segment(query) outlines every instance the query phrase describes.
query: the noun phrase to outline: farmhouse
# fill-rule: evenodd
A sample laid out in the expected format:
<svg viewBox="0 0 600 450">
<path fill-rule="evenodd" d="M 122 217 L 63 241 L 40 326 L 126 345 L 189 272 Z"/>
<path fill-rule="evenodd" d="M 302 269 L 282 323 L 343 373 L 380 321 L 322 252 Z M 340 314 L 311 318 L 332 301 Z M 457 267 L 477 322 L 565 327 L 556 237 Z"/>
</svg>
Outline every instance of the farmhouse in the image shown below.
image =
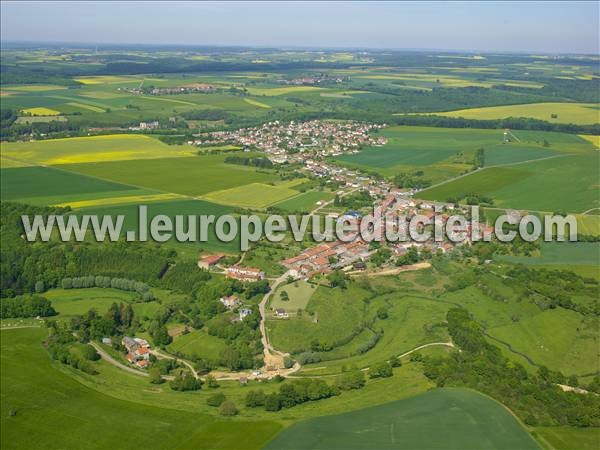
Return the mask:
<svg viewBox="0 0 600 450">
<path fill-rule="evenodd" d="M 205 256 L 198 260 L 198 267 L 202 269 L 208 270 L 216 265 L 220 260 L 224 258 L 225 254 L 215 254 L 213 255 L 209 255 Z"/>
<path fill-rule="evenodd" d="M 150 347 L 147 341 L 143 339 L 139 338 L 132 338 L 128 336 L 124 336 L 121 343 L 126 349 L 128 353 L 126 357 L 129 362 L 141 368 L 146 368 L 149 364 L 150 351 Z"/>
<path fill-rule="evenodd" d="M 221 297 L 219 300 L 222 304 L 230 310 L 232 310 L 236 308 L 240 303 L 240 299 L 238 297 L 234 296 L 227 296 L 225 297 Z"/>
<path fill-rule="evenodd" d="M 251 309 L 243 308 L 239 310 L 239 320 L 243 322 L 244 318 L 252 314 L 252 310 Z"/>
<path fill-rule="evenodd" d="M 256 268 L 246 268 L 235 265 L 230 267 L 226 269 L 226 277 L 236 279 L 241 281 L 254 282 L 264 279 L 265 275 L 260 269 Z"/>
<path fill-rule="evenodd" d="M 277 308 L 275 311 L 275 316 L 278 318 L 288 318 L 288 314 L 285 309 L 281 308 Z"/>
</svg>

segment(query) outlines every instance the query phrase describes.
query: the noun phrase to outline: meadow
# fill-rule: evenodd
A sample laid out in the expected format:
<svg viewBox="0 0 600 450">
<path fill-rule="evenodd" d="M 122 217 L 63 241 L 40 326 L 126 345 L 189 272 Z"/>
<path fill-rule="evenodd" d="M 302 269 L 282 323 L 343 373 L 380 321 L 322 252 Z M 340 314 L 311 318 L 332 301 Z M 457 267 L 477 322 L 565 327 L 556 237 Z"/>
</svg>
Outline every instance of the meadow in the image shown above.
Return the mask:
<svg viewBox="0 0 600 450">
<path fill-rule="evenodd" d="M 198 357 L 213 361 L 218 361 L 223 351 L 227 346 L 226 341 L 214 336 L 209 335 L 204 328 L 201 330 L 195 330 L 188 333 L 177 336 L 171 344 L 166 348 L 171 352 L 175 352 L 180 353 L 189 357 Z"/>
<path fill-rule="evenodd" d="M 294 212 L 303 211 L 309 212 L 318 207 L 317 202 L 324 202 L 332 200 L 334 197 L 334 193 L 323 191 L 309 191 L 283 201 L 275 203 L 274 206 L 286 212 Z"/>
<path fill-rule="evenodd" d="M 2 382 L 1 423 L 2 427 L 1 442 L 2 448 L 21 449 L 32 449 L 36 448 L 59 449 L 70 448 L 103 449 L 113 447 L 117 442 L 119 448 L 128 449 L 140 448 L 225 449 L 237 449 L 241 440 L 248 449 L 258 449 L 281 429 L 281 425 L 273 421 L 247 422 L 218 420 L 206 414 L 192 413 L 156 405 L 150 406 L 119 399 L 90 389 L 63 372 L 50 359 L 41 343 L 47 332 L 44 328 L 1 330 L 2 362 L 0 369 Z M 132 433 L 132 429 L 144 431 Z"/>
<path fill-rule="evenodd" d="M 204 199 L 217 203 L 249 208 L 264 208 L 270 205 L 298 195 L 298 191 L 286 187 L 278 186 L 274 186 L 261 183 L 252 183 L 228 189 L 212 192 L 203 196 Z"/>
<path fill-rule="evenodd" d="M 518 421 L 500 404 L 489 398 L 475 392 L 463 389 L 446 389 L 433 390 L 415 397 L 349 413 L 312 419 L 294 425 L 282 431 L 266 446 L 265 450 L 291 450 L 380 449 L 431 449 L 435 448 L 456 449 L 539 449 L 538 445 Z"/>
<path fill-rule="evenodd" d="M 524 117 L 547 121 L 553 123 L 591 124 L 600 123 L 600 104 L 586 103 L 582 104 L 576 103 L 534 103 L 523 105 L 513 105 L 466 109 L 446 112 L 437 112 L 432 114 L 450 117 L 460 117 L 468 119 L 486 120 L 501 119 L 512 117 Z"/>
<path fill-rule="evenodd" d="M 269 305 L 272 309 L 282 308 L 293 313 L 300 309 L 305 309 L 311 298 L 311 297 L 316 290 L 316 286 L 305 281 L 300 280 L 289 284 L 284 284 L 279 286 L 272 295 Z M 288 296 L 288 300 L 283 300 L 281 296 L 281 292 L 286 292 Z"/>
</svg>

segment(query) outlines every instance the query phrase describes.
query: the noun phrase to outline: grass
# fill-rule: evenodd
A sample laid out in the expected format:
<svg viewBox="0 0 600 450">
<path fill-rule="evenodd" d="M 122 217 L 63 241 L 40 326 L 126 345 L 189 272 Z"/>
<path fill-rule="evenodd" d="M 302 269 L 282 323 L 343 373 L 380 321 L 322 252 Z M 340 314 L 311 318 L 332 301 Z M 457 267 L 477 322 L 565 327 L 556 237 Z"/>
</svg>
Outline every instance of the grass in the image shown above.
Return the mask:
<svg viewBox="0 0 600 450">
<path fill-rule="evenodd" d="M 244 101 L 249 104 L 255 106 L 260 107 L 258 108 L 271 109 L 272 107 L 270 105 L 263 103 L 253 99 L 248 98 L 244 98 Z"/>
<path fill-rule="evenodd" d="M 145 204 L 151 202 L 163 201 L 184 198 L 180 194 L 164 193 L 158 194 L 130 195 L 125 196 L 104 198 L 100 198 L 74 201 L 67 201 L 56 206 L 69 206 L 73 209 L 77 209 L 101 206 L 107 206 L 132 203 L 139 204 Z M 138 190 L 131 192 L 133 194 Z"/>
<path fill-rule="evenodd" d="M 177 147 L 177 150 L 152 137 L 141 135 L 101 135 L 103 136 L 82 137 L 46 140 L 15 143 L 11 142 L 2 144 L 2 154 L 9 157 L 27 162 L 41 164 L 65 164 L 108 161 L 149 158 L 161 158 L 172 156 L 190 155 L 193 150 L 186 151 L 180 149 L 185 147 Z"/>
<path fill-rule="evenodd" d="M 371 408 L 339 415 L 317 418 L 299 423 L 283 431 L 265 447 L 266 450 L 285 449 L 301 450 L 370 449 L 432 449 L 436 448 L 457 449 L 538 449 L 538 445 L 517 420 L 502 405 L 487 397 L 469 390 L 447 388 L 434 390 L 421 395 Z"/>
<path fill-rule="evenodd" d="M 204 155 L 201 156 L 151 159 L 90 164 L 70 164 L 68 169 L 85 175 L 89 175 L 122 183 L 127 183 L 161 191 L 193 196 L 202 196 L 214 191 L 224 190 L 254 183 L 264 183 L 276 180 L 276 173 L 268 171 L 260 171 L 250 167 L 224 163 L 225 155 Z"/>
<path fill-rule="evenodd" d="M 41 343 L 48 332 L 44 329 L 1 330 L 2 363 L 0 368 L 2 383 L 1 417 L 2 433 L 0 438 L 2 448 L 21 449 L 45 448 L 50 449 L 103 449 L 117 447 L 121 449 L 157 448 L 202 449 L 238 449 L 241 441 L 247 449 L 260 449 L 282 426 L 273 421 L 237 422 L 219 420 L 207 415 L 174 410 L 159 406 L 150 406 L 118 399 L 86 387 L 62 371 L 68 369 L 51 362 Z M 149 389 L 150 385 L 144 380 L 147 387 L 146 396 L 156 395 Z"/>
<path fill-rule="evenodd" d="M 300 280 L 290 284 L 280 285 L 273 294 L 270 304 L 270 308 L 283 308 L 293 313 L 299 309 L 305 309 L 311 297 L 316 290 L 315 286 L 306 282 L 307 281 Z M 287 292 L 290 300 L 284 301 L 280 298 L 283 291 Z"/>
<path fill-rule="evenodd" d="M 593 317 L 587 318 L 573 311 L 558 308 L 542 312 L 531 317 L 527 317 L 514 324 L 488 329 L 490 335 L 510 344 L 513 349 L 527 355 L 537 363 L 562 372 L 566 375 L 581 375 L 597 371 L 600 355 L 598 319 Z"/>
<path fill-rule="evenodd" d="M 597 450 L 600 439 L 600 428 L 580 428 L 563 426 L 561 427 L 535 427 L 535 433 L 551 445 L 556 450 Z"/>
<path fill-rule="evenodd" d="M 62 196 L 73 195 L 78 195 L 86 193 L 103 193 L 110 197 L 110 192 L 117 191 L 121 192 L 130 190 L 133 194 L 135 188 L 121 184 L 89 177 L 52 168 L 36 166 L 32 167 L 26 167 L 6 168 L 1 170 L 0 184 L 2 200 L 21 200 L 27 202 L 28 198 L 53 196 L 58 199 Z"/>
<path fill-rule="evenodd" d="M 491 197 L 496 207 L 521 209 L 525 210 L 581 212 L 600 206 L 597 190 L 600 162 L 600 154 L 595 152 L 586 154 L 569 156 L 525 163 L 509 167 L 491 167 L 442 185 L 428 189 L 418 194 L 421 199 L 445 201 L 450 198 L 462 197 L 467 194 L 474 193 Z"/>
<path fill-rule="evenodd" d="M 65 86 L 54 85 L 44 84 L 36 84 L 34 85 L 7 85 L 3 86 L 3 89 L 9 91 L 34 92 L 39 92 L 59 90 L 65 90 L 68 88 Z"/>
<path fill-rule="evenodd" d="M 304 211 L 308 212 L 318 207 L 317 202 L 322 201 L 324 202 L 333 199 L 334 194 L 330 192 L 318 191 L 308 191 L 310 192 L 305 192 L 292 198 L 274 204 L 277 208 L 287 212 L 291 212 Z"/>
<path fill-rule="evenodd" d="M 444 112 L 433 113 L 431 114 L 453 117 L 462 117 L 468 119 L 488 120 L 501 119 L 512 117 L 524 117 L 547 121 L 554 123 L 571 123 L 581 125 L 599 123 L 598 104 L 590 103 L 535 103 L 531 104 L 499 106 L 467 109 Z"/>
<path fill-rule="evenodd" d="M 250 208 L 264 208 L 270 205 L 292 197 L 298 195 L 298 191 L 284 187 L 268 185 L 261 183 L 253 183 L 219 191 L 212 192 L 203 196 L 207 200 L 217 203 Z"/>
<path fill-rule="evenodd" d="M 227 346 L 226 341 L 214 336 L 209 335 L 203 328 L 202 330 L 194 330 L 187 334 L 183 334 L 175 338 L 174 342 L 168 346 L 168 351 L 181 353 L 189 357 L 199 357 L 213 361 L 218 361 L 223 351 Z"/>
<path fill-rule="evenodd" d="M 274 87 L 270 88 L 248 87 L 247 90 L 251 95 L 260 96 L 275 96 L 303 92 L 314 91 L 318 91 L 322 89 L 322 88 L 310 86 L 291 86 L 287 87 Z"/>
<path fill-rule="evenodd" d="M 531 257 L 503 256 L 498 258 L 500 259 L 514 263 L 530 265 L 550 265 L 555 264 L 562 265 L 566 264 L 600 266 L 600 243 L 596 242 L 543 242 L 541 248 L 541 255 L 537 257 Z"/>
<path fill-rule="evenodd" d="M 53 289 L 44 293 L 44 296 L 50 300 L 55 310 L 62 316 L 67 316 L 82 315 L 88 312 L 92 308 L 101 314 L 105 313 L 113 302 L 119 303 L 122 302 L 131 303 L 134 299 L 134 293 L 114 289 L 102 288 L 88 288 L 84 289 L 71 289 L 67 290 L 59 289 Z"/>
<path fill-rule="evenodd" d="M 37 107 L 33 108 L 30 108 L 22 110 L 23 113 L 28 114 L 34 116 L 55 116 L 60 114 L 60 111 L 57 111 L 49 108 L 41 107 Z"/>
</svg>

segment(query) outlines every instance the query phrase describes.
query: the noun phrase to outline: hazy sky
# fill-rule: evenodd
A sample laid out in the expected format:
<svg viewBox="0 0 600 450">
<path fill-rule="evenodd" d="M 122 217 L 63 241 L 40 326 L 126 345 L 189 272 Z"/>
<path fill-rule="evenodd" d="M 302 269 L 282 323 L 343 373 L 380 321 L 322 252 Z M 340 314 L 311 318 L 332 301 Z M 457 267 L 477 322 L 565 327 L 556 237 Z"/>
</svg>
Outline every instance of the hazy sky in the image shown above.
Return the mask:
<svg viewBox="0 0 600 450">
<path fill-rule="evenodd" d="M 599 5 L 598 1 L 578 2 L 323 2 L 230 2 L 226 3 L 162 2 L 31 2 L 1 0 L 1 40 L 52 41 L 103 43 L 140 43 L 163 44 L 358 47 L 524 51 L 559 53 L 599 53 Z"/>
</svg>

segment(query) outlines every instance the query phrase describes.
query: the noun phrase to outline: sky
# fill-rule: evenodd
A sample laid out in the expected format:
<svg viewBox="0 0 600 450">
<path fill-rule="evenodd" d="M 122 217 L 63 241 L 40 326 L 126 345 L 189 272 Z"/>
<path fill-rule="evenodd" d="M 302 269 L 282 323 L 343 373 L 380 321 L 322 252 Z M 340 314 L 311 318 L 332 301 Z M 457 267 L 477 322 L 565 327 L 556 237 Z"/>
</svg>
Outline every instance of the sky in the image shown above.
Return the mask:
<svg viewBox="0 0 600 450">
<path fill-rule="evenodd" d="M 140 44 L 231 45 L 281 47 L 334 47 L 453 50 L 599 54 L 599 33 L 600 1 L 577 2 L 434 2 L 199 2 L 133 2 L 117 1 L 95 2 L 11 1 L 1 0 L 1 41 L 105 43 Z"/>
</svg>

